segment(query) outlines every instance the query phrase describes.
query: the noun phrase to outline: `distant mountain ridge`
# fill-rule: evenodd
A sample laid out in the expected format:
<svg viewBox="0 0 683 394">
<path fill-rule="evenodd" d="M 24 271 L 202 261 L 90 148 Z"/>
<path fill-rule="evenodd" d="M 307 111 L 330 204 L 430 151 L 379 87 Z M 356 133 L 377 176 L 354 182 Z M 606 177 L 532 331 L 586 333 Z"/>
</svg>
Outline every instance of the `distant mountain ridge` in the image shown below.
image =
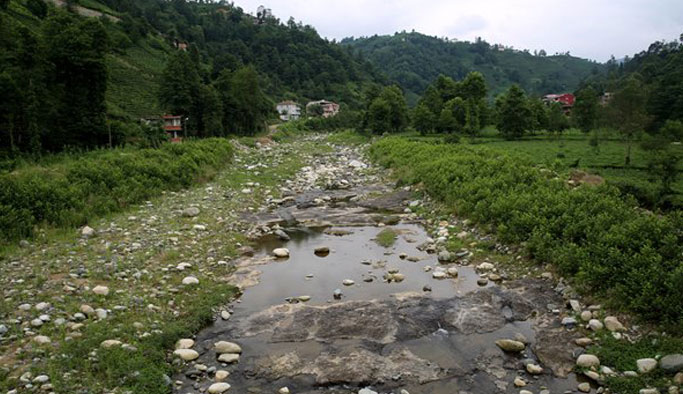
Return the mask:
<svg viewBox="0 0 683 394">
<path fill-rule="evenodd" d="M 498 45 L 493 45 L 479 39 L 473 42 L 446 40 L 414 32 L 402 32 L 390 35 L 342 39 L 341 44 L 358 50 L 380 70 L 386 73 L 394 81 L 403 87 L 408 97 L 409 102 L 414 103 L 428 85 L 441 74 L 457 79 L 462 79 L 471 71 L 479 71 L 486 77 L 490 95 L 497 95 L 515 82 L 532 95 L 574 91 L 587 76 L 601 73 L 605 66 L 597 62 L 564 54 L 547 56 L 542 50 L 539 55 Z"/>
</svg>

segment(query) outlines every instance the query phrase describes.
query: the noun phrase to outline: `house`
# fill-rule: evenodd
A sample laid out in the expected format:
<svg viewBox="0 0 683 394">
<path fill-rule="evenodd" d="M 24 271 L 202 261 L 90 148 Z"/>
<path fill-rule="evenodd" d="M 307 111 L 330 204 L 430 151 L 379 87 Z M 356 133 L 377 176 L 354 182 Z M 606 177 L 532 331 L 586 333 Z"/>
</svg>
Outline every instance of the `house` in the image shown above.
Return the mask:
<svg viewBox="0 0 683 394">
<path fill-rule="evenodd" d="M 281 120 L 285 121 L 296 120 L 300 119 L 301 113 L 301 106 L 297 103 L 288 99 L 287 101 L 283 101 L 277 104 L 276 108 Z"/>
<path fill-rule="evenodd" d="M 604 92 L 603 95 L 600 96 L 600 103 L 602 106 L 606 106 L 611 100 L 613 96 L 613 93 L 609 92 Z"/>
<path fill-rule="evenodd" d="M 163 126 L 164 130 L 170 138 L 172 142 L 179 142 L 183 139 L 179 135 L 182 131 L 182 117 L 174 115 L 165 115 L 162 117 L 163 121 Z"/>
<path fill-rule="evenodd" d="M 188 47 L 188 43 L 177 39 L 174 39 L 173 42 L 174 47 L 179 50 L 186 51 L 187 51 Z"/>
<path fill-rule="evenodd" d="M 313 115 L 312 114 L 312 109 L 316 106 L 320 106 L 322 110 L 321 115 L 326 118 L 334 116 L 338 114 L 340 106 L 336 103 L 329 101 L 323 99 L 323 100 L 314 101 L 310 102 L 306 105 L 306 111 L 309 116 Z"/>
<path fill-rule="evenodd" d="M 575 96 L 570 93 L 565 93 L 561 94 L 548 94 L 543 97 L 543 101 L 548 105 L 555 102 L 560 104 L 564 110 L 565 114 L 568 114 L 573 106 L 575 101 Z"/>
</svg>

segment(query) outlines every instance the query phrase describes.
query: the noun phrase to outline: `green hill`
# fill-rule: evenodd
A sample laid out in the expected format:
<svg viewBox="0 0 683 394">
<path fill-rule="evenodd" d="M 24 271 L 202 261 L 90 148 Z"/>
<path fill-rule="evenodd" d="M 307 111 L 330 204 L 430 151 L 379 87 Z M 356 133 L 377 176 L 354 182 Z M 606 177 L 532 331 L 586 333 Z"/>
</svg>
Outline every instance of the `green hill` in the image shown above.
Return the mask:
<svg viewBox="0 0 683 394">
<path fill-rule="evenodd" d="M 596 62 L 567 55 L 543 56 L 490 44 L 482 40 L 472 43 L 464 41 L 450 41 L 413 32 L 409 33 L 402 32 L 389 36 L 375 36 L 355 39 L 351 38 L 343 39 L 341 43 L 357 50 L 377 67 L 387 73 L 392 80 L 398 83 L 405 89 L 409 102 L 414 103 L 428 85 L 441 74 L 460 80 L 471 71 L 479 71 L 485 76 L 490 92 L 496 95 L 514 83 L 521 85 L 526 91 L 533 95 L 539 95 L 555 92 L 573 91 L 583 79 L 592 74 L 600 73 L 604 66 Z"/>
</svg>

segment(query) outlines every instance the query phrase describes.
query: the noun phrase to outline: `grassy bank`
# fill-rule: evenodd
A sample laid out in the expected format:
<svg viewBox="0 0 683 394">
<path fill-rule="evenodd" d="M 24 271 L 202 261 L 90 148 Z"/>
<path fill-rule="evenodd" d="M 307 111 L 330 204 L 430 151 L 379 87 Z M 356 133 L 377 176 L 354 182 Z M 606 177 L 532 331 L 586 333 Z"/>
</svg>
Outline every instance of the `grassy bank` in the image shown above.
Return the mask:
<svg viewBox="0 0 683 394">
<path fill-rule="evenodd" d="M 437 145 L 398 138 L 385 138 L 373 144 L 371 154 L 381 165 L 394 168 L 403 183 L 421 183 L 432 196 L 452 206 L 456 212 L 490 226 L 504 242 L 525 243 L 530 253 L 539 260 L 554 263 L 564 275 L 572 276 L 582 290 L 605 296 L 615 305 L 651 320 L 681 326 L 683 313 L 680 297 L 683 292 L 683 266 L 679 263 L 683 250 L 683 216 L 679 211 L 663 217 L 641 212 L 632 201 L 624 200 L 616 189 L 608 185 L 593 187 L 584 186 L 572 188 L 567 185 L 568 174 L 539 167 L 522 155 L 509 155 L 494 149 L 456 145 Z"/>
<path fill-rule="evenodd" d="M 96 217 L 118 211 L 158 194 L 165 190 L 177 190 L 211 177 L 216 170 L 230 161 L 233 149 L 227 140 L 211 139 L 180 144 L 167 144 L 158 149 L 120 149 L 95 151 L 80 155 L 61 156 L 59 160 L 48 165 L 25 166 L 0 176 L 0 237 L 9 240 L 31 236 L 38 225 L 61 226 L 80 226 Z"/>
</svg>

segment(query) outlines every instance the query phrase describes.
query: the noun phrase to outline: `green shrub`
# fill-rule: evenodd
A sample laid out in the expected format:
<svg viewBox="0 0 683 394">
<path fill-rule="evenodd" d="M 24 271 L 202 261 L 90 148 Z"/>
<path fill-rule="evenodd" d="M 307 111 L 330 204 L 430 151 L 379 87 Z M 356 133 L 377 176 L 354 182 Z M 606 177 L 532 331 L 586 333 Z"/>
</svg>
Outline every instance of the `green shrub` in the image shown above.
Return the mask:
<svg viewBox="0 0 683 394">
<path fill-rule="evenodd" d="M 422 183 L 431 195 L 453 206 L 457 213 L 470 217 L 479 223 L 494 225 L 502 242 L 526 242 L 530 253 L 540 260 L 554 263 L 564 275 L 574 276 L 582 289 L 609 296 L 618 305 L 649 319 L 683 326 L 683 304 L 679 301 L 683 290 L 683 229 L 683 215 L 679 210 L 665 216 L 650 215 L 637 208 L 635 201 L 622 198 L 617 187 L 607 186 L 570 188 L 563 179 L 549 177 L 526 159 L 490 150 L 459 145 L 435 145 L 396 138 L 385 138 L 372 145 L 371 154 L 381 165 L 397 168 L 402 183 Z"/>
<path fill-rule="evenodd" d="M 31 236 L 36 225 L 46 224 L 56 226 L 79 226 L 96 217 L 121 210 L 168 189 L 175 190 L 188 187 L 228 161 L 232 155 L 232 148 L 228 141 L 223 139 L 209 139 L 179 144 L 164 144 L 158 149 L 124 149 L 102 150 L 72 156 L 45 167 L 39 166 L 26 167 L 0 176 L 0 234 L 3 239 L 11 240 Z"/>
</svg>

